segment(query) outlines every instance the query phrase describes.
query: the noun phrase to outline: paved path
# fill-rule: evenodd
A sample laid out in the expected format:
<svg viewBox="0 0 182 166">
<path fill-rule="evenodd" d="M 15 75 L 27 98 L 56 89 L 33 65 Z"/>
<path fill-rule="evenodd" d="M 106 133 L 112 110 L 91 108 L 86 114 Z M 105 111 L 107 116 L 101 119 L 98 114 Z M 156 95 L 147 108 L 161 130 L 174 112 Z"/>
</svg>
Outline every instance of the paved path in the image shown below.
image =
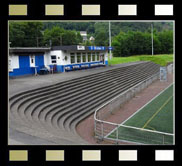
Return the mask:
<svg viewBox="0 0 182 166">
<path fill-rule="evenodd" d="M 46 75 L 30 76 L 13 78 L 9 80 L 9 96 L 11 96 L 17 93 L 24 91 L 49 85 L 69 80 L 76 78 L 77 78 L 105 71 L 120 67 L 124 66 L 128 66 L 130 64 L 136 64 L 140 62 L 131 62 L 133 63 L 128 63 L 111 66 L 105 67 L 100 67 L 91 69 L 74 71 L 62 73 L 50 74 Z"/>
</svg>

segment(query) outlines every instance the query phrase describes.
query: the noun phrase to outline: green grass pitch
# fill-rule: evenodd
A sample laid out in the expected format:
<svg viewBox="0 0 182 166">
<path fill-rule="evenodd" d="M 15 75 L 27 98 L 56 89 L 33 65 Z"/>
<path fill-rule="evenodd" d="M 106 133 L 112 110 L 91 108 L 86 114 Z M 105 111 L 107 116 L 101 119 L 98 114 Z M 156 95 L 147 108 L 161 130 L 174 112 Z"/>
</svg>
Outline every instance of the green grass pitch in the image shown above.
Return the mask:
<svg viewBox="0 0 182 166">
<path fill-rule="evenodd" d="M 117 131 L 116 129 L 107 136 L 110 138 L 116 138 L 117 134 L 118 133 L 118 139 L 123 140 L 141 143 L 146 144 L 173 144 L 173 136 L 166 134 L 162 134 L 165 133 L 173 134 L 173 85 L 169 87 L 163 92 L 158 96 L 155 98 L 148 104 L 140 110 L 133 116 L 126 121 L 123 125 L 135 127 L 140 128 L 140 129 L 127 128 L 122 126 L 118 128 L 118 132 Z M 143 129 L 151 130 L 156 132 L 149 132 Z M 161 132 L 163 133 L 155 133 L 157 132 Z"/>
</svg>

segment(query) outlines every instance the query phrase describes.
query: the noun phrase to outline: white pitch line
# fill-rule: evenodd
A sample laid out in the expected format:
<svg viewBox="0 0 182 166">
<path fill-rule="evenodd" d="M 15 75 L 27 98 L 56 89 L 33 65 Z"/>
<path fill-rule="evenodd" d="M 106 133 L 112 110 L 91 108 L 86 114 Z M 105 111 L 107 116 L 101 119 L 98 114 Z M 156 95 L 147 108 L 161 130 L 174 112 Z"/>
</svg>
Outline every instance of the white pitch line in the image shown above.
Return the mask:
<svg viewBox="0 0 182 166">
<path fill-rule="evenodd" d="M 127 121 L 140 111 L 151 102 L 161 94 L 165 91 L 171 86 L 174 84 L 172 82 L 171 84 L 157 95 L 148 102 L 143 106 L 139 109 L 133 114 L 120 124 L 117 125 L 125 125 L 123 124 Z M 117 130 L 117 127 L 115 128 L 112 130 L 110 130 L 112 131 L 108 133 L 104 138 L 106 138 L 112 133 L 116 130 Z"/>
<path fill-rule="evenodd" d="M 171 86 L 174 84 L 172 82 L 171 84 L 157 95 L 148 102 L 143 106 L 140 108 L 133 114 L 120 124 L 124 124 L 125 122 L 131 118 L 140 111 L 146 106 L 154 100 L 159 96 Z"/>
</svg>

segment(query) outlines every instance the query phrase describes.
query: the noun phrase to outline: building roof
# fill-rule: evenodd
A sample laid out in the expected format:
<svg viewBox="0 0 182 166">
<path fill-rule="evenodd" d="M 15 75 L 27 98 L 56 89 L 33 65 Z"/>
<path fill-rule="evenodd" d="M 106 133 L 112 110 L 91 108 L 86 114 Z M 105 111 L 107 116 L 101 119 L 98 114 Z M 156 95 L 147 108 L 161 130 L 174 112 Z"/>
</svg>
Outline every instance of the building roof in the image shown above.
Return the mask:
<svg viewBox="0 0 182 166">
<path fill-rule="evenodd" d="M 9 53 L 19 54 L 34 53 L 44 53 L 48 51 L 55 50 L 72 51 L 85 51 L 96 52 L 94 51 L 104 52 L 108 50 L 108 46 L 86 46 L 74 45 L 71 45 L 67 46 L 61 46 L 45 47 L 15 47 L 9 48 Z"/>
<path fill-rule="evenodd" d="M 85 31 L 80 31 L 80 35 L 83 36 L 87 36 L 87 32 Z"/>
<path fill-rule="evenodd" d="M 52 49 L 49 47 L 12 47 L 14 48 L 9 48 L 9 53 L 16 53 L 14 54 L 19 53 L 28 53 L 26 52 L 31 53 L 43 53 L 47 51 L 50 51 Z"/>
<path fill-rule="evenodd" d="M 96 39 L 92 36 L 88 39 L 90 40 L 94 40 Z"/>
</svg>

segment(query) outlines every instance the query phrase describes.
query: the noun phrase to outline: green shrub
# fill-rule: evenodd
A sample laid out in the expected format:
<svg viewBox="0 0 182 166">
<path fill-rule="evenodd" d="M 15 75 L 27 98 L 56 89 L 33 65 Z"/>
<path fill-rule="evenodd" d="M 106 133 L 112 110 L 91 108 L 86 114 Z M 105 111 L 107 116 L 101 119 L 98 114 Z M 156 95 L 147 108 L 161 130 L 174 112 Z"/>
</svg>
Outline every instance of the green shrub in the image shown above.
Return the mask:
<svg viewBox="0 0 182 166">
<path fill-rule="evenodd" d="M 141 56 L 140 61 L 150 61 L 160 65 L 161 66 L 166 66 L 168 62 L 161 58 L 156 56 L 151 56 L 153 57 L 150 56 L 148 57 L 142 57 Z"/>
</svg>

